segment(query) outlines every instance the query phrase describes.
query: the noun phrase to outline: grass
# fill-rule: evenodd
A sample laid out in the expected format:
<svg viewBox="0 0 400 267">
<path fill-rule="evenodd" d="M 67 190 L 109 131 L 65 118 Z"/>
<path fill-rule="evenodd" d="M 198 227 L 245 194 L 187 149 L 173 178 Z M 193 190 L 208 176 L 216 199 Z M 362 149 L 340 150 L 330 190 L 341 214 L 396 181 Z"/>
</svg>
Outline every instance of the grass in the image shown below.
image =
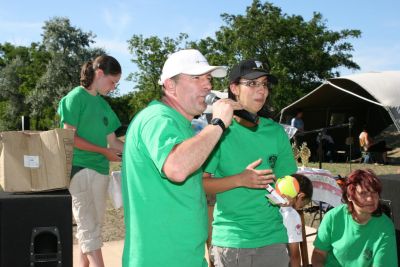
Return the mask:
<svg viewBox="0 0 400 267">
<path fill-rule="evenodd" d="M 378 176 L 380 175 L 391 174 L 400 174 L 400 166 L 396 165 L 381 165 L 371 164 L 355 163 L 351 163 L 351 165 L 348 163 L 322 163 L 322 169 L 329 170 L 332 174 L 333 176 L 337 176 L 339 175 L 343 177 L 348 175 L 350 172 L 350 168 L 351 170 L 362 169 L 372 169 Z M 309 163 L 306 167 L 319 168 L 319 163 Z"/>
</svg>

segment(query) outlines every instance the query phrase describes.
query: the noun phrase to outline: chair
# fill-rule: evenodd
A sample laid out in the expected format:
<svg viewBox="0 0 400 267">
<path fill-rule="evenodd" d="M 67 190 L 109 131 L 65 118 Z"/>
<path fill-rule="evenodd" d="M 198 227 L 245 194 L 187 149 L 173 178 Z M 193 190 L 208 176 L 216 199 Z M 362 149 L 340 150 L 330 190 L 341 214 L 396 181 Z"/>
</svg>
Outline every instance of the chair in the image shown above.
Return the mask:
<svg viewBox="0 0 400 267">
<path fill-rule="evenodd" d="M 393 222 L 394 224 L 394 218 L 392 208 L 392 202 L 391 200 L 381 199 L 380 198 L 380 202 L 383 213 L 389 217 Z"/>
<path fill-rule="evenodd" d="M 338 150 L 334 153 L 336 154 L 336 158 L 335 162 L 346 162 L 348 157 L 347 156 L 348 152 L 347 154 L 347 151 L 343 150 Z"/>
<path fill-rule="evenodd" d="M 309 208 L 303 210 L 308 213 L 314 213 L 313 218 L 310 225 L 312 227 L 314 223 L 314 221 L 319 220 L 320 223 L 323 217 L 326 212 L 333 208 L 331 205 L 322 201 L 312 201 L 313 205 L 314 203 L 315 205 Z"/>
</svg>

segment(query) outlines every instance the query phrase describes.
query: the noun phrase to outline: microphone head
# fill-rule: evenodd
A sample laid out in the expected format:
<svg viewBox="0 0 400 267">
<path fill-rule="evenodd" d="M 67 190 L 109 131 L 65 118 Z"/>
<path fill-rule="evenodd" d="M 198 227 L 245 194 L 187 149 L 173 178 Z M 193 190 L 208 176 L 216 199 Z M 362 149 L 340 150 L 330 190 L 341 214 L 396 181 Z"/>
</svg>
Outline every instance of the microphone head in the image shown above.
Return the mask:
<svg viewBox="0 0 400 267">
<path fill-rule="evenodd" d="M 217 95 L 216 97 L 216 94 L 212 93 L 208 93 L 210 94 L 206 95 L 205 99 L 205 103 L 208 105 L 212 105 L 215 102 L 220 99 Z"/>
</svg>

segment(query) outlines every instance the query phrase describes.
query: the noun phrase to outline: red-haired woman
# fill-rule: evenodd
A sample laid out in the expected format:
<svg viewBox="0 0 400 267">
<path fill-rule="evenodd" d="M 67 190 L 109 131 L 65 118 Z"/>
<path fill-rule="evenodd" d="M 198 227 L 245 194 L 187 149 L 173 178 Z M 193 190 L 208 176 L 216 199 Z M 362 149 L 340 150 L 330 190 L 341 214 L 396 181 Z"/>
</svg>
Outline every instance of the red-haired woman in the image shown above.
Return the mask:
<svg viewBox="0 0 400 267">
<path fill-rule="evenodd" d="M 313 267 L 326 266 L 371 266 L 375 267 L 382 266 L 397 266 L 397 258 L 395 232 L 393 223 L 386 215 L 382 213 L 382 208 L 379 202 L 380 195 L 382 188 L 382 184 L 372 170 L 355 170 L 350 174 L 343 187 L 343 200 L 345 204 L 337 207 L 328 212 L 323 219 L 319 228 L 317 237 L 314 243 L 314 250 L 312 256 L 312 263 Z"/>
</svg>

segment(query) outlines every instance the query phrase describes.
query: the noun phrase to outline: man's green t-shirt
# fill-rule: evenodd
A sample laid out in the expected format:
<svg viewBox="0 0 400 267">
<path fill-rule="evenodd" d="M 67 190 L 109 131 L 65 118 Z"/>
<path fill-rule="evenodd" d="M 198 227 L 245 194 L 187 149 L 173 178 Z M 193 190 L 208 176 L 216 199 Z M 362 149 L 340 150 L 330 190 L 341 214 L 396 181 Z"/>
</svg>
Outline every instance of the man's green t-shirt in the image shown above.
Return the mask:
<svg viewBox="0 0 400 267">
<path fill-rule="evenodd" d="M 391 220 L 385 215 L 378 217 L 371 217 L 367 224 L 361 225 L 354 221 L 351 215 L 348 211 L 347 205 L 341 205 L 329 211 L 324 217 L 318 229 L 318 234 L 314 242 L 314 247 L 320 250 L 327 252 L 326 267 L 385 267 L 397 266 L 397 260 L 396 243 L 394 226 Z"/>
<path fill-rule="evenodd" d="M 241 187 L 216 194 L 217 201 L 215 206 L 212 239 L 212 244 L 220 247 L 243 248 L 255 248 L 275 244 L 288 242 L 287 233 L 278 206 L 272 206 L 264 195 L 268 192 L 264 189 L 253 189 Z M 213 174 L 216 179 L 241 173 L 251 163 L 261 158 L 262 162 L 256 169 L 272 169 L 277 178 L 297 172 L 297 167 L 288 137 L 281 125 L 269 119 L 260 118 L 259 126 L 252 128 L 248 128 L 241 125 L 234 120 L 232 124 L 226 131 L 210 157 L 204 171 Z"/>
<path fill-rule="evenodd" d="M 207 236 L 207 211 L 205 195 L 202 183 L 202 169 L 198 170 L 181 183 L 171 182 L 165 175 L 162 170 L 165 161 L 173 148 L 187 139 L 193 137 L 194 133 L 190 122 L 178 112 L 170 107 L 158 101 L 154 101 L 133 119 L 128 129 L 125 142 L 122 171 L 122 187 L 126 233 L 123 260 L 123 267 L 151 267 L 155 266 L 194 267 L 206 267 L 207 263 L 204 257 L 205 253 L 205 243 Z"/>
<path fill-rule="evenodd" d="M 78 86 L 72 90 L 64 97 L 60 101 L 58 109 L 58 113 L 60 116 L 60 125 L 63 129 L 64 122 L 77 128 L 77 135 L 93 144 L 102 147 L 107 147 L 107 136 L 119 128 L 121 124 L 118 118 L 107 102 L 99 95 L 94 96 L 90 94 L 82 87 Z M 109 161 L 104 155 L 97 153 L 79 149 L 74 146 L 73 159 L 73 165 L 92 169 L 102 174 L 109 175 Z"/>
</svg>

